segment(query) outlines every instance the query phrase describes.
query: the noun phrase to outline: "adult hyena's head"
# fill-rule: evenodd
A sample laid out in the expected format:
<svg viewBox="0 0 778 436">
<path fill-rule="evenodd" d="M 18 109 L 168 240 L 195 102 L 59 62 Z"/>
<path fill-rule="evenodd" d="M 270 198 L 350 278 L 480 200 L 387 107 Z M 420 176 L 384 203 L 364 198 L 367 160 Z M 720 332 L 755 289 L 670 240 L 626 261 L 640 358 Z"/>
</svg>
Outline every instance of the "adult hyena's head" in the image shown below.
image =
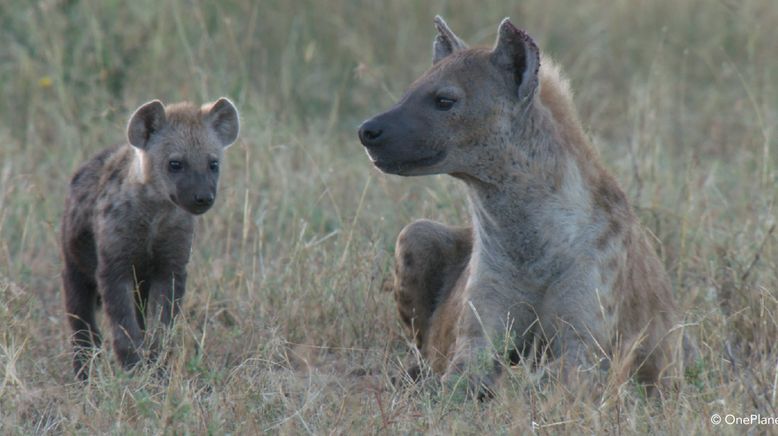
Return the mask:
<svg viewBox="0 0 778 436">
<path fill-rule="evenodd" d="M 217 191 L 220 166 L 224 150 L 237 139 L 239 129 L 238 112 L 228 98 L 221 98 L 215 102 L 198 107 L 189 103 L 179 103 L 166 107 L 157 99 L 139 107 L 128 122 L 127 135 L 129 142 L 135 149 L 138 155 L 137 164 L 143 182 L 149 185 L 162 200 L 169 200 L 188 212 L 197 215 L 206 212 L 214 203 Z"/>
<path fill-rule="evenodd" d="M 440 17 L 435 17 L 435 24 L 438 33 L 433 44 L 433 66 L 413 83 L 402 99 L 391 109 L 364 122 L 359 130 L 359 136 L 374 164 L 384 172 L 402 175 L 438 174 L 442 173 L 471 175 L 475 177 L 500 158 L 501 153 L 494 148 L 508 141 L 517 121 L 531 104 L 538 89 L 539 52 L 533 41 L 524 31 L 517 29 L 507 18 L 500 24 L 495 48 L 470 48 L 452 32 Z"/>
</svg>

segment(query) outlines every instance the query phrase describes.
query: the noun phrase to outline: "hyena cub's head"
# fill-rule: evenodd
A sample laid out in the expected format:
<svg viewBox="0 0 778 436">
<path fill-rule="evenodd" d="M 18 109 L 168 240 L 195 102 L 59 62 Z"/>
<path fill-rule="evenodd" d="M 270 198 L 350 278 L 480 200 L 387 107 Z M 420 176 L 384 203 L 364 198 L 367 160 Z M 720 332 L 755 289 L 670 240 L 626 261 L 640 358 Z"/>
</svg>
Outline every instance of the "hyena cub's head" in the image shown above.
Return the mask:
<svg viewBox="0 0 778 436">
<path fill-rule="evenodd" d="M 526 33 L 518 29 L 507 19 L 500 24 L 496 43 L 493 48 L 470 48 L 452 32 L 440 17 L 435 17 L 435 25 L 438 33 L 433 44 L 433 66 L 413 83 L 402 99 L 391 109 L 364 122 L 359 130 L 359 137 L 374 164 L 384 172 L 402 175 L 438 174 L 442 173 L 470 175 L 476 177 L 499 157 L 499 144 L 509 141 L 517 120 L 532 102 L 538 88 L 539 53 L 536 45 Z"/>
<path fill-rule="evenodd" d="M 129 142 L 138 153 L 141 171 L 144 182 L 152 186 L 156 193 L 192 214 L 202 214 L 212 206 L 215 200 L 223 151 L 236 140 L 239 130 L 238 112 L 228 98 L 221 98 L 215 102 L 198 107 L 189 103 L 179 103 L 166 107 L 158 100 L 151 101 L 138 108 L 129 121 L 127 132 Z"/>
</svg>

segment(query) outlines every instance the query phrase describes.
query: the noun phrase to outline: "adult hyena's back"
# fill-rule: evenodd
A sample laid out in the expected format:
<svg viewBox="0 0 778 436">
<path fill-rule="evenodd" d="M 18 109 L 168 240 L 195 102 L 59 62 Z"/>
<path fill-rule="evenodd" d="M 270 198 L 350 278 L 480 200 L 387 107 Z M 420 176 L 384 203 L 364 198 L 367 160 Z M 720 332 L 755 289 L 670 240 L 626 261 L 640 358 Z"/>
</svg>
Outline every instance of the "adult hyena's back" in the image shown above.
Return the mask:
<svg viewBox="0 0 778 436">
<path fill-rule="evenodd" d="M 694 360 L 696 355 L 694 346 L 687 338 L 678 324 L 681 320 L 672 292 L 670 281 L 645 229 L 637 223 L 626 242 L 626 266 L 618 274 L 615 288 L 627 293 L 619 309 L 618 325 L 616 331 L 620 332 L 632 341 L 640 341 L 638 346 L 625 348 L 634 348 L 634 363 L 638 366 L 637 373 L 638 379 L 645 382 L 656 382 L 663 383 L 664 379 L 678 379 L 684 366 Z"/>
</svg>

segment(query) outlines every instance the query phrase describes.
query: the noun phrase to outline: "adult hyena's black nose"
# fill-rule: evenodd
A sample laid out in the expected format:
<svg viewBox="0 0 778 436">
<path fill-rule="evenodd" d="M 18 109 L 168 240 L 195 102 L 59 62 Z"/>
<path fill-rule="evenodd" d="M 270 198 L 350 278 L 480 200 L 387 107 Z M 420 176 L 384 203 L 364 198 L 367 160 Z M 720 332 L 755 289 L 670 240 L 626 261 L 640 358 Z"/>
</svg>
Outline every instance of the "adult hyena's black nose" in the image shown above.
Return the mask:
<svg viewBox="0 0 778 436">
<path fill-rule="evenodd" d="M 215 200 L 215 196 L 211 193 L 206 193 L 208 194 L 195 194 L 194 198 L 195 202 L 196 205 L 201 206 L 211 206 Z"/>
<path fill-rule="evenodd" d="M 362 144 L 367 147 L 374 147 L 380 144 L 382 139 L 383 129 L 381 125 L 375 119 L 371 119 L 364 122 L 359 129 L 359 137 Z"/>
</svg>

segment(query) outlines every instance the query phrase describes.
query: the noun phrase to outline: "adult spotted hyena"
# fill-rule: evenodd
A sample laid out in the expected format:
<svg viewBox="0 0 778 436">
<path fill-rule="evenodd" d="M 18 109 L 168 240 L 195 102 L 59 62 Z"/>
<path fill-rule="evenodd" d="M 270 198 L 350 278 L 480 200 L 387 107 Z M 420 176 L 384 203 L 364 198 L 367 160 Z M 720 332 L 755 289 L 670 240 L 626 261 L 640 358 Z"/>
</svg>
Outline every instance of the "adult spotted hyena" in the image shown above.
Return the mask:
<svg viewBox="0 0 778 436">
<path fill-rule="evenodd" d="M 405 176 L 449 174 L 465 182 L 470 203 L 472 227 L 452 227 L 423 219 L 404 227 L 397 240 L 394 291 L 402 321 L 409 327 L 424 358 L 446 381 L 465 380 L 471 392 L 490 393 L 501 369 L 499 358 L 508 339 L 512 354 L 526 352 L 540 343 L 556 360 L 563 379 L 570 380 L 583 368 L 602 367 L 618 356 L 619 367 L 633 371 L 648 385 L 678 377 L 680 342 L 679 318 L 666 272 L 615 179 L 604 169 L 580 125 L 567 83 L 551 61 L 541 56 L 533 39 L 506 19 L 500 24 L 495 48 L 469 48 L 436 16 L 437 35 L 433 47 L 433 66 L 413 84 L 395 107 L 364 122 L 358 134 L 374 164 L 383 172 Z"/>
<path fill-rule="evenodd" d="M 127 128 L 127 144 L 103 150 L 78 169 L 72 179 L 62 224 L 62 236 L 64 300 L 74 348 L 74 369 L 78 377 L 87 378 L 88 349 L 99 345 L 100 337 L 95 320 L 95 309 L 101 299 L 111 325 L 114 350 L 122 365 L 128 369 L 139 361 L 145 320 L 159 319 L 164 326 L 172 321 L 185 290 L 186 272 L 193 236 L 194 217 L 207 211 L 214 204 L 223 150 L 237 139 L 239 129 L 238 112 L 226 97 L 215 102 L 199 107 L 189 103 L 179 103 L 166 107 L 158 100 L 144 104 L 132 115 Z"/>
</svg>

